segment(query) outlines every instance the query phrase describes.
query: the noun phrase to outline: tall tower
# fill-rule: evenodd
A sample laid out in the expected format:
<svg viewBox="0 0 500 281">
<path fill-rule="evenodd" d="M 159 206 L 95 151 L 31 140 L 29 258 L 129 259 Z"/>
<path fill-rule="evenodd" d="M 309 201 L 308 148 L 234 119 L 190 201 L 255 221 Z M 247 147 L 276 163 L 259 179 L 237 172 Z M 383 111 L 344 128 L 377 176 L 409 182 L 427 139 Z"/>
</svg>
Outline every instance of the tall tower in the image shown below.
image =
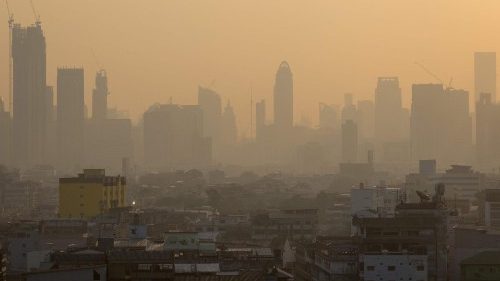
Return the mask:
<svg viewBox="0 0 500 281">
<path fill-rule="evenodd" d="M 402 106 L 402 95 L 398 77 L 379 77 L 378 80 L 374 98 L 375 102 L 375 138 L 381 143 L 393 141 L 399 141 L 404 138 L 404 118 L 402 118 L 403 111 Z"/>
<path fill-rule="evenodd" d="M 198 92 L 198 103 L 203 113 L 203 135 L 207 137 L 212 137 L 213 142 L 217 143 L 220 137 L 220 127 L 222 112 L 221 98 L 218 93 L 209 88 L 199 87 Z"/>
<path fill-rule="evenodd" d="M 105 70 L 100 70 L 96 73 L 95 82 L 95 89 L 93 90 L 92 103 L 92 120 L 102 120 L 107 118 L 107 97 L 109 94 L 108 90 L 107 77 Z"/>
<path fill-rule="evenodd" d="M 78 169 L 83 160 L 83 155 L 84 145 L 83 141 L 84 121 L 84 70 L 81 68 L 59 68 L 57 72 L 57 108 L 58 130 L 58 143 L 59 167 L 71 171 Z"/>
<path fill-rule="evenodd" d="M 263 98 L 261 101 L 256 103 L 255 105 L 255 109 L 256 113 L 255 114 L 256 134 L 256 139 L 259 140 L 261 139 L 263 135 L 263 131 L 266 125 L 266 114 L 265 101 Z"/>
<path fill-rule="evenodd" d="M 293 75 L 289 65 L 286 61 L 282 61 L 280 65 L 276 74 L 274 89 L 274 123 L 277 129 L 285 130 L 289 129 L 293 127 Z"/>
<path fill-rule="evenodd" d="M 474 55 L 474 73 L 475 101 L 478 102 L 482 93 L 486 93 L 490 94 L 492 103 L 496 102 L 496 52 L 476 52 Z"/>
<path fill-rule="evenodd" d="M 352 163 L 357 161 L 358 147 L 358 128 L 356 123 L 353 120 L 349 119 L 342 124 L 342 161 L 346 163 Z"/>
<path fill-rule="evenodd" d="M 14 165 L 18 167 L 25 167 L 43 163 L 43 150 L 45 146 L 45 140 L 44 135 L 46 130 L 44 106 L 44 99 L 46 92 L 46 46 L 45 39 L 40 23 L 26 27 L 16 24 L 12 28 L 12 62 L 13 110 L 13 155 L 15 160 Z"/>
</svg>

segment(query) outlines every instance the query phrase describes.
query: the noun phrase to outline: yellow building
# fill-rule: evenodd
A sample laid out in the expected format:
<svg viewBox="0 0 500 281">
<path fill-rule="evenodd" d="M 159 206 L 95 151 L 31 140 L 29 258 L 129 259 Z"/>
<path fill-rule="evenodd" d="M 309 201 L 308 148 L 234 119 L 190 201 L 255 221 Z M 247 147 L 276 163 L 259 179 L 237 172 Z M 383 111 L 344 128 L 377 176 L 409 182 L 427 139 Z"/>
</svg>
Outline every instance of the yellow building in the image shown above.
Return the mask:
<svg viewBox="0 0 500 281">
<path fill-rule="evenodd" d="M 65 178 L 59 178 L 59 217 L 64 218 L 73 218 L 90 219 L 106 212 L 111 208 L 125 207 L 125 199 L 126 181 L 124 176 L 105 176 L 105 169 L 84 169 L 83 173 L 79 173 L 77 177 Z"/>
</svg>

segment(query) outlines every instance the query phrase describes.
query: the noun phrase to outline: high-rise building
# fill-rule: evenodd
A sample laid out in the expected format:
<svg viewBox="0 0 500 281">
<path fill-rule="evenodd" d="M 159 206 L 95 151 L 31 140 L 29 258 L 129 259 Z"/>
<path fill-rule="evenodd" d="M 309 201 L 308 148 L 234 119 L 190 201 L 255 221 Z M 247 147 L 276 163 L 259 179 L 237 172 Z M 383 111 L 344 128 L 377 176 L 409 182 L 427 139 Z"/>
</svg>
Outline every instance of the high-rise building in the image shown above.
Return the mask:
<svg viewBox="0 0 500 281">
<path fill-rule="evenodd" d="M 221 120 L 222 112 L 222 108 L 221 99 L 218 93 L 211 89 L 202 87 L 200 86 L 198 89 L 198 105 L 202 111 L 203 117 L 203 135 L 206 137 L 210 137 L 215 143 L 219 139 Z"/>
<path fill-rule="evenodd" d="M 25 167 L 37 164 L 42 164 L 44 161 L 43 157 L 45 124 L 44 99 L 46 91 L 46 49 L 45 38 L 40 24 L 25 27 L 15 24 L 12 30 L 12 51 L 13 91 L 13 142 L 14 164 L 19 167 Z"/>
<path fill-rule="evenodd" d="M 145 165 L 148 169 L 160 171 L 165 171 L 173 169 L 181 169 L 204 168 L 210 164 L 212 157 L 212 147 L 210 138 L 203 136 L 203 114 L 199 105 L 192 105 L 156 104 L 149 108 L 144 114 L 144 149 Z"/>
<path fill-rule="evenodd" d="M 481 93 L 487 93 L 491 94 L 491 99 L 493 103 L 496 102 L 496 52 L 476 52 L 474 55 L 474 79 L 475 99 L 476 103 L 479 100 Z"/>
<path fill-rule="evenodd" d="M 357 104 L 356 118 L 358 126 L 360 139 L 365 140 L 373 138 L 374 134 L 374 103 L 370 100 L 359 100 Z"/>
<path fill-rule="evenodd" d="M 92 101 L 92 119 L 97 120 L 101 120 L 106 119 L 107 115 L 107 97 L 109 94 L 108 90 L 107 77 L 107 73 L 103 70 L 101 70 L 96 73 L 95 82 L 95 89 L 93 90 Z"/>
<path fill-rule="evenodd" d="M 0 165 L 9 165 L 11 162 L 11 128 L 12 122 L 11 117 L 9 112 L 5 110 L 5 106 L 2 98 L 0 98 Z"/>
<path fill-rule="evenodd" d="M 442 138 L 441 139 L 443 126 L 441 118 L 444 114 L 443 101 L 444 92 L 442 84 L 414 84 L 412 87 L 411 124 L 411 151 L 412 159 L 418 160 L 425 159 L 436 159 L 440 153 Z"/>
<path fill-rule="evenodd" d="M 258 140 L 262 139 L 262 138 L 266 124 L 266 109 L 265 100 L 261 100 L 261 101 L 256 103 L 255 108 L 256 112 L 255 116 L 256 120 L 255 119 L 256 129 L 256 139 Z"/>
<path fill-rule="evenodd" d="M 338 121 L 337 112 L 336 108 L 332 105 L 328 105 L 320 102 L 319 107 L 319 125 L 320 129 L 336 129 L 338 125 L 337 126 Z"/>
<path fill-rule="evenodd" d="M 491 94 L 487 93 L 482 93 L 476 104 L 476 153 L 478 164 L 483 168 L 498 168 L 497 164 L 500 159 L 500 149 L 498 146 L 497 141 L 500 137 L 500 129 L 498 125 L 498 120 L 500 120 L 500 105 L 493 103 L 491 99 Z"/>
<path fill-rule="evenodd" d="M 289 65 L 286 61 L 282 61 L 280 65 L 276 74 L 275 82 L 274 87 L 274 124 L 276 129 L 281 131 L 285 130 L 290 130 L 293 126 L 294 117 L 293 114 L 293 75 Z"/>
<path fill-rule="evenodd" d="M 221 143 L 224 145 L 232 145 L 236 144 L 238 135 L 237 137 L 238 131 L 237 133 L 236 117 L 233 108 L 229 102 L 228 102 L 226 107 L 222 116 L 221 137 Z"/>
<path fill-rule="evenodd" d="M 59 168 L 64 170 L 71 171 L 81 165 L 83 160 L 84 142 L 84 70 L 81 68 L 59 68 L 57 72 L 57 103 L 58 157 L 59 157 L 58 164 Z"/>
<path fill-rule="evenodd" d="M 451 164 L 462 163 L 470 163 L 472 152 L 472 123 L 469 110 L 469 96 L 467 91 L 452 88 L 444 89 L 441 84 L 417 84 L 412 86 L 411 140 L 411 145 L 412 159 L 416 160 L 429 159 L 437 159 L 446 166 Z"/>
<path fill-rule="evenodd" d="M 106 213 L 109 209 L 114 208 L 125 207 L 126 178 L 122 176 L 106 176 L 104 169 L 86 169 L 76 177 L 62 178 L 59 179 L 59 217 L 73 219 L 90 219 Z"/>
<path fill-rule="evenodd" d="M 352 163 L 357 161 L 358 145 L 358 128 L 356 123 L 352 120 L 346 120 L 342 125 L 342 161 L 345 163 Z"/>
<path fill-rule="evenodd" d="M 403 128 L 409 126 L 402 117 L 403 113 L 402 102 L 401 89 L 399 85 L 399 79 L 396 77 L 379 77 L 378 80 L 377 87 L 375 90 L 375 114 L 375 136 L 378 142 L 382 143 L 389 142 L 400 141 L 407 138 L 404 134 L 406 130 Z"/>
<path fill-rule="evenodd" d="M 356 122 L 357 113 L 356 111 L 356 107 L 354 104 L 353 100 L 353 96 L 351 93 L 348 93 L 344 94 L 344 105 L 342 109 L 341 115 L 341 119 L 342 125 L 345 121 L 349 120 L 352 120 Z"/>
</svg>

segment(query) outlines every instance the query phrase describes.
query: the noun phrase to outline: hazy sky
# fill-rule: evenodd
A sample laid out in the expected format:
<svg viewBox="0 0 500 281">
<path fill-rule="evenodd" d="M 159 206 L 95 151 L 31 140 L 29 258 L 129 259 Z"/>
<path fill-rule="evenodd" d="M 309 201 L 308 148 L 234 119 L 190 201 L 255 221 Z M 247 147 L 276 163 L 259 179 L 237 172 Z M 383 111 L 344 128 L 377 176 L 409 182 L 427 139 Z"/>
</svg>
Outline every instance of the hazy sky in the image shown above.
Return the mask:
<svg viewBox="0 0 500 281">
<path fill-rule="evenodd" d="M 249 128 L 249 94 L 251 83 L 255 99 L 266 98 L 269 113 L 272 107 L 272 92 L 274 76 L 281 60 L 288 60 L 294 75 L 295 97 L 295 121 L 300 120 L 303 115 L 317 122 L 317 102 L 341 103 L 344 92 L 352 92 L 357 99 L 372 99 L 377 76 L 400 76 L 405 104 L 409 104 L 411 82 L 437 82 L 415 65 L 414 61 L 420 61 L 447 83 L 453 76 L 453 87 L 473 89 L 473 51 L 496 51 L 500 49 L 500 0 L 366 0 L 362 1 L 352 0 L 254 0 L 250 1 L 228 0 L 33 0 L 42 21 L 48 48 L 48 84 L 56 85 L 56 67 L 61 66 L 84 66 L 86 76 L 86 99 L 89 106 L 94 75 L 99 66 L 91 53 L 93 49 L 100 63 L 108 72 L 111 93 L 110 104 L 130 111 L 132 117 L 139 117 L 148 106 L 155 102 L 167 102 L 171 96 L 175 103 L 196 103 L 198 85 L 212 85 L 222 96 L 224 101 L 230 99 L 235 108 L 240 128 L 243 133 Z M 5 5 L 2 0 L 0 15 L 0 92 L 6 97 L 8 72 L 8 29 Z M 17 22 L 28 24 L 35 20 L 28 0 L 9 0 Z"/>
</svg>

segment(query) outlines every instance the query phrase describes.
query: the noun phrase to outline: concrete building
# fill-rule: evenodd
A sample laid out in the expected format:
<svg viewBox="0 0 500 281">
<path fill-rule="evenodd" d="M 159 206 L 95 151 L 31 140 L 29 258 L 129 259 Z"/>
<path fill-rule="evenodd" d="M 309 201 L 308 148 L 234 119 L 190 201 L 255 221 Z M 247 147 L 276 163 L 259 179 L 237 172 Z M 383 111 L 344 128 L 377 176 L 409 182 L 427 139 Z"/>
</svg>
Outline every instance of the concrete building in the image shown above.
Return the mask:
<svg viewBox="0 0 500 281">
<path fill-rule="evenodd" d="M 428 266 L 427 261 L 427 255 L 423 255 L 403 253 L 366 253 L 362 255 L 363 265 L 363 270 L 361 274 L 360 273 L 362 280 L 405 280 L 409 281 L 414 280 L 425 281 L 429 280 L 427 270 Z"/>
<path fill-rule="evenodd" d="M 359 269 L 360 265 L 359 256 L 359 240 L 351 237 L 337 237 L 318 237 L 316 241 L 312 242 L 301 241 L 296 244 L 295 266 L 294 268 L 295 280 L 300 281 L 342 280 L 359 280 Z"/>
<path fill-rule="evenodd" d="M 329 129 L 334 130 L 338 128 L 338 116 L 336 108 L 332 105 L 328 105 L 320 102 L 319 107 L 319 128 L 322 129 Z"/>
<path fill-rule="evenodd" d="M 346 163 L 350 163 L 357 162 L 358 154 L 358 127 L 356 123 L 352 120 L 346 120 L 342 125 L 342 161 Z"/>
<path fill-rule="evenodd" d="M 92 100 L 92 119 L 97 120 L 102 120 L 107 118 L 107 112 L 108 108 L 107 97 L 109 95 L 107 79 L 107 75 L 105 70 L 100 70 L 96 73 L 95 82 L 95 87 L 93 91 Z"/>
<path fill-rule="evenodd" d="M 351 215 L 361 217 L 365 216 L 372 217 L 393 217 L 395 214 L 396 205 L 400 204 L 402 195 L 399 188 L 381 187 L 367 187 L 362 186 L 351 189 Z"/>
<path fill-rule="evenodd" d="M 294 123 L 293 108 L 293 76 L 290 67 L 287 61 L 282 61 L 277 71 L 275 79 L 274 90 L 274 125 L 278 131 L 286 131 L 292 128 Z"/>
<path fill-rule="evenodd" d="M 474 55 L 474 89 L 475 99 L 476 103 L 480 98 L 480 94 L 487 93 L 491 95 L 491 99 L 494 104 L 496 101 L 496 52 L 475 52 Z"/>
<path fill-rule="evenodd" d="M 496 280 L 500 280 L 500 251 L 487 251 L 479 253 L 462 261 L 460 264 L 461 272 L 460 276 L 460 280 L 465 281 L 473 281 Z"/>
<path fill-rule="evenodd" d="M 285 210 L 278 210 L 270 211 L 266 213 L 257 215 L 252 218 L 252 239 L 258 243 L 262 243 L 267 245 L 274 239 L 278 237 L 288 237 L 293 241 L 301 239 L 311 240 L 316 236 L 318 224 L 318 210 L 314 209 L 289 209 Z"/>
<path fill-rule="evenodd" d="M 235 114 L 233 108 L 229 102 L 228 102 L 226 106 L 222 115 L 221 122 L 221 130 L 220 134 L 221 142 L 225 147 L 229 146 L 233 146 L 237 143 L 238 137 L 238 133 Z"/>
<path fill-rule="evenodd" d="M 13 146 L 14 164 L 18 167 L 24 167 L 44 163 L 44 155 L 46 124 L 45 112 L 46 84 L 46 48 L 45 39 L 41 25 L 38 22 L 34 25 L 23 27 L 18 24 L 14 25 L 12 31 L 12 46 L 13 99 L 12 103 L 13 107 Z"/>
<path fill-rule="evenodd" d="M 126 186 L 126 181 L 124 177 L 120 176 L 106 176 L 104 169 L 86 169 L 76 177 L 64 178 L 59 178 L 59 217 L 64 218 L 70 218 L 89 219 L 105 213 L 110 209 L 126 206 L 125 198 Z"/>
<path fill-rule="evenodd" d="M 200 107 L 196 105 L 182 105 L 167 104 L 161 105 L 157 104 L 149 108 L 144 114 L 144 140 L 145 166 L 149 169 L 159 171 L 167 171 L 173 169 L 187 169 L 208 167 L 211 163 L 212 157 L 212 146 L 211 139 L 203 136 L 203 113 Z"/>
<path fill-rule="evenodd" d="M 359 132 L 359 138 L 363 141 L 371 141 L 374 136 L 374 103 L 370 100 L 359 100 L 357 104 L 356 118 Z"/>
<path fill-rule="evenodd" d="M 222 114 L 222 104 L 220 96 L 218 93 L 211 89 L 199 86 L 198 91 L 198 105 L 202 112 L 203 136 L 211 138 L 214 144 L 218 143 L 220 135 L 221 124 Z"/>
<path fill-rule="evenodd" d="M 497 144 L 496 139 L 500 138 L 500 130 L 497 125 L 500 118 L 500 106 L 493 101 L 491 93 L 481 93 L 476 105 L 476 154 L 478 163 L 482 169 L 486 169 L 497 168 L 497 164 L 500 157 L 500 149 Z"/>
<path fill-rule="evenodd" d="M 360 255 L 367 255 L 374 253 L 378 255 L 382 253 L 387 254 L 396 255 L 399 253 L 404 253 L 409 256 L 415 255 L 418 256 L 425 255 L 427 258 L 427 271 L 427 280 L 446 281 L 447 277 L 448 214 L 444 199 L 444 186 L 438 185 L 436 188 L 436 192 L 432 200 L 423 200 L 419 203 L 405 203 L 399 204 L 396 208 L 396 213 L 394 217 L 387 218 L 379 217 L 354 218 L 353 223 L 358 229 L 358 235 L 362 242 L 360 251 Z"/>
<path fill-rule="evenodd" d="M 11 164 L 12 140 L 12 119 L 10 115 L 10 112 L 6 111 L 6 106 L 2 98 L 0 98 L 0 165 L 4 165 L 6 166 Z"/>
<path fill-rule="evenodd" d="M 403 117 L 402 99 L 401 90 L 398 77 L 379 77 L 375 91 L 374 100 L 374 116 L 375 136 L 377 141 L 381 143 L 402 141 L 408 138 L 407 133 L 409 125 Z"/>
<path fill-rule="evenodd" d="M 255 108 L 255 112 L 256 112 L 255 116 L 256 132 L 255 131 L 256 136 L 256 140 L 259 141 L 263 138 L 264 132 L 266 125 L 266 105 L 265 100 L 261 100 L 261 101 L 256 103 Z"/>
<path fill-rule="evenodd" d="M 500 229 L 500 189 L 486 189 L 484 196 L 484 222 L 486 227 Z"/>
<path fill-rule="evenodd" d="M 80 167 L 83 162 L 84 144 L 84 72 L 82 68 L 59 68 L 57 72 L 57 105 L 58 141 L 58 168 L 63 171 L 68 172 L 73 172 Z"/>
</svg>

